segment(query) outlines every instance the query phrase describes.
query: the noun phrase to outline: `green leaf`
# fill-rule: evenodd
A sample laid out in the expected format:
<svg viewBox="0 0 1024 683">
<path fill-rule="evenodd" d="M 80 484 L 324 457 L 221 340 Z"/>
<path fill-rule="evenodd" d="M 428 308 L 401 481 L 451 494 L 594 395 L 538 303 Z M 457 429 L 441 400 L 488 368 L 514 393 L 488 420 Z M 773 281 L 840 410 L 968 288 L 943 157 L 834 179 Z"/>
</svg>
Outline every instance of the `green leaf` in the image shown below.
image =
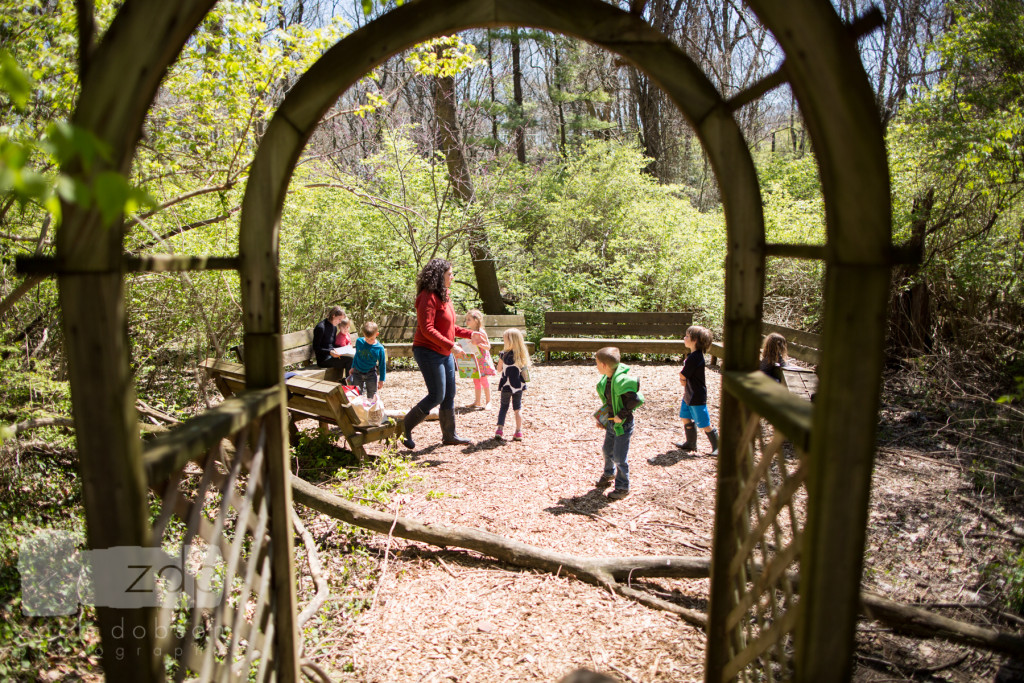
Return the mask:
<svg viewBox="0 0 1024 683">
<path fill-rule="evenodd" d="M 131 195 L 132 189 L 126 179 L 119 173 L 112 171 L 106 171 L 97 175 L 93 183 L 96 203 L 105 224 L 110 225 L 124 210 L 126 204 Z"/>
<path fill-rule="evenodd" d="M 8 95 L 18 110 L 24 110 L 32 91 L 32 82 L 28 75 L 21 69 L 11 54 L 5 49 L 0 49 L 0 89 Z"/>
<path fill-rule="evenodd" d="M 63 175 L 57 178 L 56 187 L 56 193 L 63 199 L 69 203 L 74 203 L 82 206 L 86 206 L 90 203 L 91 193 L 88 186 L 78 178 L 72 178 Z"/>
</svg>

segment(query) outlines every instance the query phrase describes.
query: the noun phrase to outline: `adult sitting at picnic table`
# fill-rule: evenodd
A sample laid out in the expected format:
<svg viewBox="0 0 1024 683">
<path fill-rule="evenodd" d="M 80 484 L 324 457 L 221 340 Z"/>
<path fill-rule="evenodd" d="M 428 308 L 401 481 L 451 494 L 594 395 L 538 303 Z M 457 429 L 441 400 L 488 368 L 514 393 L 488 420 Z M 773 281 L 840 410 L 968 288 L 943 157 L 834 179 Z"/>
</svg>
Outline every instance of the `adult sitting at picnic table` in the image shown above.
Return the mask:
<svg viewBox="0 0 1024 683">
<path fill-rule="evenodd" d="M 456 338 L 470 338 L 481 342 L 485 340 L 482 334 L 457 325 L 454 309 L 450 296 L 450 285 L 454 274 L 450 261 L 436 257 L 426 264 L 417 277 L 416 313 L 417 321 L 412 350 L 427 387 L 427 395 L 404 416 L 404 446 L 409 449 L 416 447 L 411 435 L 413 428 L 425 419 L 434 406 L 440 406 L 438 416 L 444 445 L 471 444 L 469 440 L 456 435 L 454 405 L 456 389 L 456 377 L 454 357 L 462 358 L 466 354 L 455 341 Z"/>
<path fill-rule="evenodd" d="M 329 311 L 327 317 L 314 328 L 312 344 L 318 368 L 337 368 L 341 370 L 343 377 L 348 375 L 352 364 L 352 354 L 342 355 L 339 347 L 335 346 L 338 326 L 347 319 L 342 309 L 338 306 L 334 306 Z"/>
</svg>

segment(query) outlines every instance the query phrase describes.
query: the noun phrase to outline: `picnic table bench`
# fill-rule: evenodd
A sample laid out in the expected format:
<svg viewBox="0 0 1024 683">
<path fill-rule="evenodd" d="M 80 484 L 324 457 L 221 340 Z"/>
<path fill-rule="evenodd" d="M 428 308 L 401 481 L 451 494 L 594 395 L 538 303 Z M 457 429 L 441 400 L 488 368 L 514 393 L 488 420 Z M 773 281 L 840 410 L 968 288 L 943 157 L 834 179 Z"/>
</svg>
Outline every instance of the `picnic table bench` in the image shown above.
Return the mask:
<svg viewBox="0 0 1024 683">
<path fill-rule="evenodd" d="M 793 366 L 782 367 L 782 384 L 788 388 L 791 392 L 808 400 L 812 400 L 817 391 L 818 383 L 818 377 L 815 371 L 811 369 Z"/>
<path fill-rule="evenodd" d="M 380 332 L 379 340 L 384 344 L 389 357 L 412 357 L 412 343 L 416 328 L 416 315 L 395 314 L 386 318 L 379 324 Z M 517 328 L 525 334 L 525 317 L 520 313 L 510 315 L 483 315 L 483 325 L 488 334 L 494 353 L 502 348 L 502 338 L 506 329 Z M 527 349 L 531 356 L 534 352 L 534 343 L 526 342 Z M 463 313 L 456 316 L 460 324 L 466 319 Z"/>
<path fill-rule="evenodd" d="M 544 336 L 539 343 L 539 349 L 550 357 L 551 351 L 594 352 L 606 346 L 615 346 L 623 353 L 643 353 L 667 355 L 687 353 L 683 338 L 693 319 L 692 312 L 587 312 L 551 311 L 544 314 L 545 322 Z"/>
<path fill-rule="evenodd" d="M 379 426 L 363 427 L 357 426 L 359 421 L 340 383 L 307 375 L 296 375 L 285 379 L 292 432 L 297 419 L 317 419 L 323 428 L 327 423 L 337 425 L 359 461 L 363 462 L 366 456 L 364 444 L 382 440 L 401 434 L 403 427 L 401 416 L 390 416 L 386 422 Z M 245 368 L 242 364 L 211 358 L 207 358 L 199 364 L 214 382 L 225 399 L 235 396 L 245 389 Z"/>
</svg>

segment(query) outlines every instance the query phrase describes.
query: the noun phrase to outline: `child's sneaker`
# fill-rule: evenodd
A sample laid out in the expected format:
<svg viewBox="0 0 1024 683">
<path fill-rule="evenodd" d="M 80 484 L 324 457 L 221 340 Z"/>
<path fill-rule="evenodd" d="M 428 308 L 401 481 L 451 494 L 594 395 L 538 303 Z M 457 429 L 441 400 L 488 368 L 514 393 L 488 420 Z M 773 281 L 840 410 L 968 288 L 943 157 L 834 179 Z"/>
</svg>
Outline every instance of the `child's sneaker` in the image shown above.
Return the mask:
<svg viewBox="0 0 1024 683">
<path fill-rule="evenodd" d="M 604 489 L 614 481 L 614 476 L 608 476 L 602 475 L 597 481 L 595 485 L 598 489 Z"/>
<path fill-rule="evenodd" d="M 496 430 L 495 433 L 495 438 L 500 440 L 503 439 L 503 428 L 499 426 Z"/>
<path fill-rule="evenodd" d="M 613 500 L 617 500 L 625 498 L 629 495 L 629 489 L 615 489 L 610 493 L 608 494 L 608 498 Z"/>
<path fill-rule="evenodd" d="M 522 441 L 523 439 L 523 435 L 522 431 L 516 431 L 513 436 L 513 440 L 516 441 Z"/>
</svg>

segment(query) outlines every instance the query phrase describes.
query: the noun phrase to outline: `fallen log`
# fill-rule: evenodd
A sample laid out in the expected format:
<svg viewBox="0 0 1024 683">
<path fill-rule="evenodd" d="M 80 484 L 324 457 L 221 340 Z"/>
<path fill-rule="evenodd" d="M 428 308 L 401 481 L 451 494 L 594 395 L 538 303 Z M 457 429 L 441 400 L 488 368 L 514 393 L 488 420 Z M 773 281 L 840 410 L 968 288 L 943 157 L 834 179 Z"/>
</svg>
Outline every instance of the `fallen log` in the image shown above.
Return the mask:
<svg viewBox="0 0 1024 683">
<path fill-rule="evenodd" d="M 580 557 L 530 545 L 475 528 L 432 525 L 384 513 L 350 502 L 323 490 L 293 475 L 291 479 L 294 501 L 345 522 L 375 531 L 444 548 L 450 546 L 473 550 L 513 565 L 570 574 L 581 580 L 608 588 L 618 594 L 649 606 L 676 614 L 691 624 L 704 628 L 707 616 L 700 611 L 684 608 L 629 586 L 630 578 L 653 577 L 678 578 L 709 578 L 711 562 L 709 558 L 676 556 L 606 557 Z M 1024 656 L 1024 636 L 979 626 L 941 616 L 923 609 L 890 600 L 866 591 L 861 591 L 861 613 L 907 635 L 939 638 L 1020 658 Z"/>
<path fill-rule="evenodd" d="M 292 475 L 293 496 L 296 502 L 348 523 L 382 533 L 441 547 L 455 546 L 477 551 L 513 565 L 540 569 L 554 573 L 567 573 L 587 582 L 602 586 L 616 593 L 674 613 L 693 625 L 703 628 L 706 624 L 706 615 L 698 610 L 688 609 L 642 593 L 628 585 L 630 578 L 651 577 L 708 578 L 710 570 L 710 560 L 706 558 L 662 556 L 640 557 L 581 557 L 533 546 L 492 533 L 469 527 L 452 527 L 428 525 L 407 518 L 390 515 L 345 500 Z"/>
<path fill-rule="evenodd" d="M 1024 637 L 1008 632 L 978 626 L 939 615 L 924 609 L 900 603 L 866 591 L 861 591 L 861 612 L 864 616 L 887 625 L 904 634 L 934 638 L 943 638 L 950 641 L 996 652 L 1018 658 L 1024 658 Z"/>
</svg>

